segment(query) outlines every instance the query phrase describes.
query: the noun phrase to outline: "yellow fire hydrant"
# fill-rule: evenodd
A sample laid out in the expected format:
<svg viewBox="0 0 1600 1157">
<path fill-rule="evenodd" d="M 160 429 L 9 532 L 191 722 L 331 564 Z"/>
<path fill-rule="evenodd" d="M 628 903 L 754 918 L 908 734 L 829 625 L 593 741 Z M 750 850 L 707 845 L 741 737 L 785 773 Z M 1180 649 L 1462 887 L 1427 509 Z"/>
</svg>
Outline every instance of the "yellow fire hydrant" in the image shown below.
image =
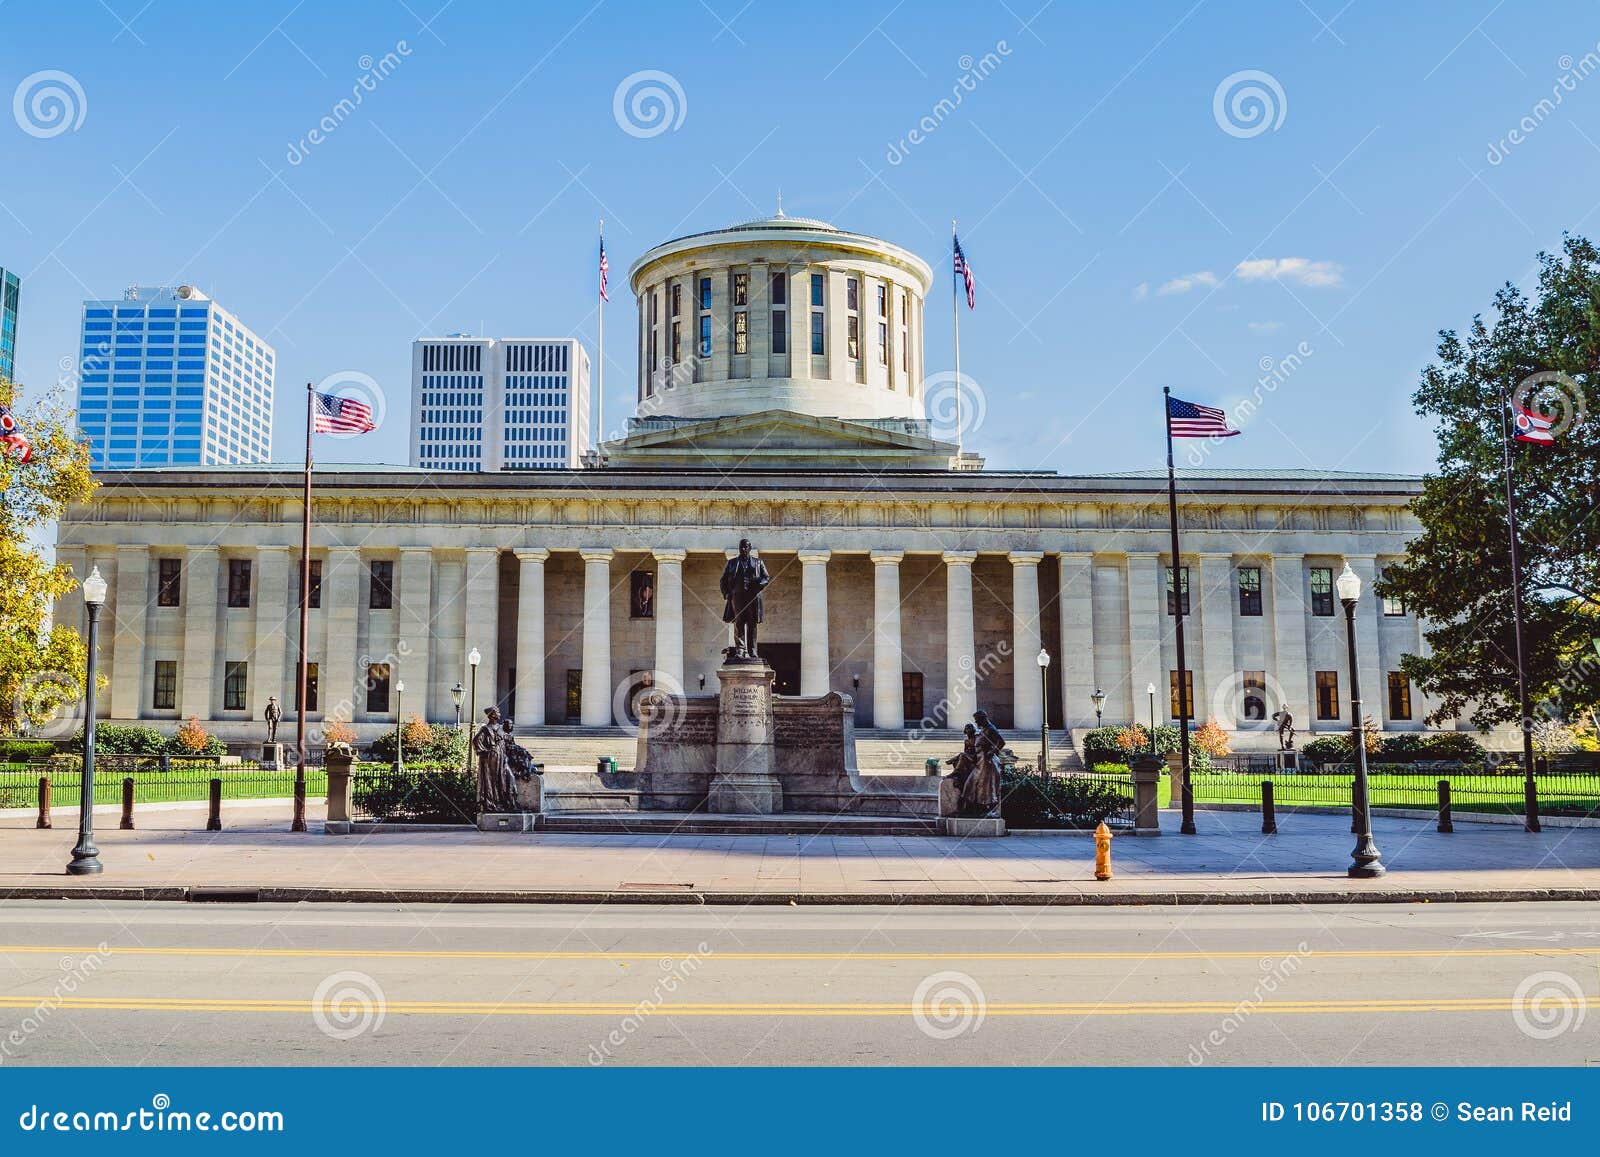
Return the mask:
<svg viewBox="0 0 1600 1157">
<path fill-rule="evenodd" d="M 1108 880 L 1112 878 L 1111 853 L 1111 846 L 1113 835 L 1106 823 L 1102 822 L 1097 827 L 1094 834 L 1096 849 L 1095 876 L 1096 880 Z"/>
</svg>

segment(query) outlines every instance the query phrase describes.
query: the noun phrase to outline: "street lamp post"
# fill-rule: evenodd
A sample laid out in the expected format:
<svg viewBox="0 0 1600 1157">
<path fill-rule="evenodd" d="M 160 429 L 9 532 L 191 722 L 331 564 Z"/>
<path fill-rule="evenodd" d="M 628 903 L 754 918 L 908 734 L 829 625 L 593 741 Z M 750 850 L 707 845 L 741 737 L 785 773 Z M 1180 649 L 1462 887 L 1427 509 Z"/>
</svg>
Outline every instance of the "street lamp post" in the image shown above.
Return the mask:
<svg viewBox="0 0 1600 1157">
<path fill-rule="evenodd" d="M 1049 770 L 1048 685 L 1048 669 L 1052 658 L 1046 649 L 1041 648 L 1036 658 L 1041 677 L 1041 742 L 1040 775 L 1049 775 Z"/>
<path fill-rule="evenodd" d="M 402 679 L 397 679 L 395 685 L 396 703 L 396 771 L 404 772 L 403 753 L 403 716 L 402 705 L 405 686 Z"/>
<path fill-rule="evenodd" d="M 94 776 L 94 753 L 96 718 L 96 657 L 99 615 L 107 596 L 107 585 L 96 565 L 84 582 L 82 588 L 87 614 L 87 665 L 84 698 L 85 716 L 83 766 L 81 781 L 78 839 L 66 870 L 68 874 L 77 875 L 99 874 L 103 871 L 93 834 Z"/>
<path fill-rule="evenodd" d="M 472 741 L 476 725 L 476 688 L 478 668 L 482 660 L 481 652 L 475 647 L 469 651 L 467 658 L 470 670 L 470 691 L 468 721 L 468 739 L 466 759 L 466 770 L 470 774 L 473 769 Z"/>
<path fill-rule="evenodd" d="M 1102 727 L 1103 717 L 1103 708 L 1106 697 L 1106 693 L 1101 689 L 1097 687 L 1091 694 L 1091 699 L 1096 714 L 1097 728 Z"/>
<path fill-rule="evenodd" d="M 1351 693 L 1352 727 L 1351 738 L 1355 763 L 1355 771 L 1352 791 L 1353 821 L 1357 835 L 1348 876 L 1355 878 L 1373 878 L 1383 876 L 1386 871 L 1372 836 L 1366 752 L 1356 647 L 1355 624 L 1355 610 L 1361 593 L 1362 581 L 1347 563 L 1336 581 L 1337 594 L 1345 610 Z"/>
<path fill-rule="evenodd" d="M 1147 692 L 1149 699 L 1150 741 L 1150 751 L 1152 755 L 1157 754 L 1156 737 L 1156 710 L 1155 706 L 1156 686 L 1151 681 L 1147 686 Z"/>
<path fill-rule="evenodd" d="M 466 690 L 462 683 L 458 680 L 451 690 L 451 694 L 455 711 L 455 725 L 458 731 L 461 725 L 461 713 Z"/>
</svg>

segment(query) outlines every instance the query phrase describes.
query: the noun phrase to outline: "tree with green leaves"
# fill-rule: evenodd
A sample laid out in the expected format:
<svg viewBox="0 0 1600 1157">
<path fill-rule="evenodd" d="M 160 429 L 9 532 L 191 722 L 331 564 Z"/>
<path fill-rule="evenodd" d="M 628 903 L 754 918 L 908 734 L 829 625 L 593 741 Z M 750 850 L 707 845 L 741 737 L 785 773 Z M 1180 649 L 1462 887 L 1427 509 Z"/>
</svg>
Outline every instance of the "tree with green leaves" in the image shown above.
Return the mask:
<svg viewBox="0 0 1600 1157">
<path fill-rule="evenodd" d="M 70 413 L 60 400 L 50 397 L 22 405 L 12 383 L 0 377 L 0 401 L 13 411 L 20 431 L 31 445 L 31 457 L 25 463 L 17 452 L 0 453 L 0 736 L 15 736 L 39 726 L 81 696 L 86 649 L 77 629 L 57 624 L 47 627 L 51 603 L 78 586 L 69 568 L 48 561 L 40 539 L 71 503 L 87 501 L 95 485 L 90 474 L 88 447 L 73 436 Z"/>
<path fill-rule="evenodd" d="M 1419 689 L 1438 700 L 1430 722 L 1465 717 L 1482 730 L 1519 719 L 1504 461 L 1506 398 L 1552 420 L 1553 444 L 1511 441 L 1524 609 L 1524 658 L 1533 717 L 1575 717 L 1600 701 L 1600 534 L 1600 251 L 1585 238 L 1568 236 L 1559 254 L 1540 253 L 1536 288 L 1531 297 L 1509 283 L 1495 295 L 1491 319 L 1476 315 L 1467 333 L 1441 332 L 1436 362 L 1425 369 L 1413 401 L 1418 412 L 1433 421 L 1439 447 L 1436 471 L 1427 474 L 1412 509 L 1424 528 L 1403 561 L 1387 568 L 1377 592 L 1403 599 L 1408 610 L 1423 617 L 1430 654 L 1405 656 L 1401 669 Z"/>
</svg>

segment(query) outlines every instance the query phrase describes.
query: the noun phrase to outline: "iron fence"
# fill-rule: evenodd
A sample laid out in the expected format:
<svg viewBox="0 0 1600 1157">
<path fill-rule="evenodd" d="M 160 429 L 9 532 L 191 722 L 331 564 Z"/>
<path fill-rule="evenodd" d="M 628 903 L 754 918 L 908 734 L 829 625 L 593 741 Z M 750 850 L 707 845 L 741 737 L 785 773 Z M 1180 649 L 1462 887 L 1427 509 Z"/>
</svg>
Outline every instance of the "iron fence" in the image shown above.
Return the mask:
<svg viewBox="0 0 1600 1157">
<path fill-rule="evenodd" d="M 292 799 L 296 774 L 294 767 L 267 769 L 256 763 L 226 764 L 173 761 L 167 772 L 136 765 L 109 765 L 95 757 L 94 805 L 115 805 L 122 800 L 124 778 L 134 779 L 134 803 L 200 802 L 208 799 L 212 779 L 220 780 L 223 801 Z M 0 807 L 32 807 L 37 805 L 40 777 L 50 778 L 52 807 L 78 807 L 82 797 L 81 757 L 58 757 L 47 764 L 23 765 L 0 765 Z M 307 767 L 307 799 L 326 798 L 326 774 L 323 768 Z"/>
<path fill-rule="evenodd" d="M 393 765 L 366 763 L 354 766 L 351 779 L 351 811 L 353 819 L 392 823 L 475 824 L 478 812 L 476 776 L 454 767 L 395 769 Z"/>
<path fill-rule="evenodd" d="M 1456 813 L 1522 814 L 1525 808 L 1522 772 L 1420 771 L 1413 765 L 1376 764 L 1369 767 L 1368 781 L 1371 807 L 1427 811 L 1438 811 L 1440 779 L 1449 781 L 1452 807 Z M 1272 780 L 1277 810 L 1290 812 L 1298 808 L 1350 808 L 1352 801 L 1353 770 L 1346 765 L 1316 774 L 1275 773 L 1268 775 L 1222 771 L 1192 773 L 1196 803 L 1260 804 L 1262 780 Z M 1600 814 L 1600 771 L 1543 771 L 1535 776 L 1540 816 L 1590 818 Z"/>
</svg>

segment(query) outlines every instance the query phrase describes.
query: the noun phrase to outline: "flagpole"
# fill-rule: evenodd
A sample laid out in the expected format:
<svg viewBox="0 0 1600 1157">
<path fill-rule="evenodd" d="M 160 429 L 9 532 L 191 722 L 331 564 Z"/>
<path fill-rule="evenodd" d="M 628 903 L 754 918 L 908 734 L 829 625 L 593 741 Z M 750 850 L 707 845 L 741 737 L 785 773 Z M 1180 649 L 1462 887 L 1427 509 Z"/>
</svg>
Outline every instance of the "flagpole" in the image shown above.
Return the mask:
<svg viewBox="0 0 1600 1157">
<path fill-rule="evenodd" d="M 961 281 L 964 288 L 964 281 L 956 275 L 954 260 L 957 241 L 956 222 L 952 217 L 952 313 L 953 319 L 956 414 L 958 461 L 962 455 L 964 436 L 962 417 L 962 395 L 964 388 L 960 369 L 959 310 L 958 291 L 955 283 Z"/>
<path fill-rule="evenodd" d="M 1194 799 L 1190 768 L 1188 722 L 1190 711 L 1186 672 L 1183 620 L 1184 616 L 1182 577 L 1172 431 L 1170 409 L 1170 388 L 1163 388 L 1163 400 L 1169 492 L 1169 516 L 1171 543 L 1171 576 L 1179 713 L 1178 725 L 1180 750 L 1182 819 L 1180 830 L 1182 834 L 1197 834 L 1194 819 Z"/>
<path fill-rule="evenodd" d="M 599 288 L 599 274 L 597 266 L 597 302 L 598 324 L 597 353 L 597 383 L 595 392 L 596 402 L 596 436 L 595 447 L 597 462 L 604 430 L 603 417 L 604 345 L 604 301 Z M 604 219 L 599 219 L 600 246 L 603 254 L 603 235 Z"/>
<path fill-rule="evenodd" d="M 299 596 L 299 635 L 296 679 L 297 761 L 291 831 L 306 832 L 306 762 L 307 758 L 306 725 L 308 709 L 307 688 L 307 649 L 310 569 L 310 538 L 313 458 L 312 447 L 314 385 L 307 382 L 306 434 L 303 499 L 301 576 Z"/>
<path fill-rule="evenodd" d="M 1513 466 L 1511 428 L 1509 420 L 1509 400 L 1502 387 L 1500 398 L 1501 405 L 1502 435 L 1511 576 L 1515 658 L 1519 706 L 1523 739 L 1525 830 L 1532 834 L 1542 829 L 1538 817 L 1537 792 L 1533 761 L 1532 724 L 1526 675 L 1523 636 L 1523 602 L 1513 479 Z"/>
</svg>

